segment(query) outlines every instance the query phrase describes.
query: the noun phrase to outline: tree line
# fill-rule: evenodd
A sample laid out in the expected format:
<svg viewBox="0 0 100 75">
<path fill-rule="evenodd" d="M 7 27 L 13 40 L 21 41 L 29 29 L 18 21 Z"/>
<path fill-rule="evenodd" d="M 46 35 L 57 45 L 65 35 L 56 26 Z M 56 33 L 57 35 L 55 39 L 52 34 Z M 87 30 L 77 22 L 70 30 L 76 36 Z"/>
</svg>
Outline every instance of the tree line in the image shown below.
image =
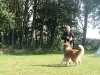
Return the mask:
<svg viewBox="0 0 100 75">
<path fill-rule="evenodd" d="M 65 30 L 65 26 L 68 25 L 70 25 L 72 30 L 74 33 L 76 37 L 80 37 L 84 39 L 82 39 L 83 46 L 85 43 L 87 30 L 88 24 L 88 19 L 91 18 L 93 19 L 91 23 L 94 27 L 99 27 L 99 25 L 98 24 L 94 24 L 94 22 L 99 22 L 99 17 L 100 1 L 98 0 L 60 0 L 0 0 L 0 40 L 1 44 L 7 45 L 14 46 L 18 44 L 20 48 L 23 48 L 24 45 L 35 46 L 49 45 L 51 47 L 60 43 L 61 39 L 60 38 L 62 34 Z"/>
</svg>

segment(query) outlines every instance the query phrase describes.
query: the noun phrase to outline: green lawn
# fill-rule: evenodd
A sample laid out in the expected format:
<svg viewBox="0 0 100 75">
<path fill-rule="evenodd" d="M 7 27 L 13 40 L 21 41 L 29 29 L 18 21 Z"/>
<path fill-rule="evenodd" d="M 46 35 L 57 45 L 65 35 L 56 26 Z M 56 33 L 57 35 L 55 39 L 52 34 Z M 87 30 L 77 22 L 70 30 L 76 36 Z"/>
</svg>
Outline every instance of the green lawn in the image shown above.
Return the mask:
<svg viewBox="0 0 100 75">
<path fill-rule="evenodd" d="M 78 66 L 75 66 L 75 63 L 71 63 L 71 66 L 66 66 L 64 62 L 62 65 L 60 63 L 63 57 L 63 52 L 49 52 L 51 53 L 47 53 L 33 54 L 29 54 L 31 55 L 26 54 L 25 56 L 25 54 L 21 55 L 0 55 L 0 75 L 100 75 L 100 57 L 94 57 L 94 53 L 93 55 L 94 51 L 93 53 L 85 53 L 85 54 L 82 58 L 82 64 Z"/>
</svg>

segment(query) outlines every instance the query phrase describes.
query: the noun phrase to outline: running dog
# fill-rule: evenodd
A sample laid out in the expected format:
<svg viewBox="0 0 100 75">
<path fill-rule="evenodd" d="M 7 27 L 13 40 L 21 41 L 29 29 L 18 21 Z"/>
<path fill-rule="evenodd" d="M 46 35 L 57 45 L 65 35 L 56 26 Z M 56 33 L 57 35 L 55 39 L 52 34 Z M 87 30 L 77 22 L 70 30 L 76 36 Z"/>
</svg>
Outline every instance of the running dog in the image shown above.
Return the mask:
<svg viewBox="0 0 100 75">
<path fill-rule="evenodd" d="M 82 45 L 78 45 L 80 49 L 81 50 L 73 49 L 70 47 L 70 43 L 69 42 L 65 42 L 67 43 L 64 43 L 64 57 L 61 63 L 61 65 L 63 61 L 66 61 L 67 65 L 69 65 L 71 61 L 75 62 L 76 64 L 77 65 L 81 63 L 81 57 L 84 53 L 84 47 Z"/>
</svg>

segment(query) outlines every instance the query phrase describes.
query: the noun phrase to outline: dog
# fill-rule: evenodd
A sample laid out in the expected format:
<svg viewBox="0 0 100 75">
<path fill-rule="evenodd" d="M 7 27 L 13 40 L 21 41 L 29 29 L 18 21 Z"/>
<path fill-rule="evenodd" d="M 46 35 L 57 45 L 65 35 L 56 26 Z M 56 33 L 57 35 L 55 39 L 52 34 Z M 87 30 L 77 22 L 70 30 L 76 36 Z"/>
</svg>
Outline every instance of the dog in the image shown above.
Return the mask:
<svg viewBox="0 0 100 75">
<path fill-rule="evenodd" d="M 81 50 L 73 49 L 70 47 L 70 43 L 69 42 L 65 42 L 67 43 L 64 43 L 64 57 L 61 63 L 61 65 L 63 61 L 66 61 L 67 67 L 71 62 L 72 60 L 75 64 L 76 62 L 76 66 L 77 65 L 81 63 L 81 57 L 84 53 L 84 47 L 82 45 L 78 45 L 80 49 Z"/>
</svg>

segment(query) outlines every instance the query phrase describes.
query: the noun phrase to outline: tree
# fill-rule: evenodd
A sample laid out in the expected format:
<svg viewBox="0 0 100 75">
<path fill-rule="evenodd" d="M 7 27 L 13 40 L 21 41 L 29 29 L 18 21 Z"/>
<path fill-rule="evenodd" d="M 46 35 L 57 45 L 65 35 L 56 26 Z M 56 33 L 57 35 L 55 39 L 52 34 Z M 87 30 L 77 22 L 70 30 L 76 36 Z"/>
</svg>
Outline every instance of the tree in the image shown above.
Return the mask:
<svg viewBox="0 0 100 75">
<path fill-rule="evenodd" d="M 25 6 L 25 10 L 23 6 L 23 18 L 22 31 L 21 44 L 20 48 L 24 47 L 23 46 L 25 33 L 25 28 L 27 25 L 28 21 L 27 17 L 28 13 L 28 4 L 29 0 L 26 0 L 24 6 Z"/>
<path fill-rule="evenodd" d="M 32 24 L 31 28 L 32 26 L 31 30 L 32 28 L 31 35 L 31 47 L 33 44 L 33 36 L 35 28 L 35 24 L 36 16 L 36 10 L 37 4 L 36 6 L 37 2 L 38 1 L 34 0 L 34 4 L 32 8 L 33 10 L 32 9 L 33 13 L 33 14 L 32 18 L 33 16 Z"/>
<path fill-rule="evenodd" d="M 43 0 L 43 7 L 42 11 L 43 9 L 42 15 L 42 19 L 43 17 L 42 21 L 40 34 L 40 43 L 39 41 L 40 47 L 43 41 L 43 32 L 44 26 L 47 16 L 46 17 L 47 10 L 47 6 L 46 8 L 47 4 L 47 0 Z"/>
<path fill-rule="evenodd" d="M 0 5 L 1 7 L 0 7 L 1 9 L 0 9 L 0 33 L 2 33 L 2 35 L 1 35 L 3 38 L 4 39 L 4 36 L 7 36 L 8 33 L 7 31 L 13 28 L 14 26 L 13 26 L 14 20 L 13 19 L 14 19 L 14 14 L 10 11 L 10 8 L 9 8 L 9 1 L 6 1 L 6 0 L 0 1 Z M 6 38 L 7 38 L 7 37 Z M 7 40 L 8 41 L 8 40 Z"/>
<path fill-rule="evenodd" d="M 89 20 L 88 20 L 90 15 L 93 11 L 98 5 L 97 1 L 99 0 L 82 0 L 81 4 L 82 8 L 79 9 L 83 11 L 80 12 L 82 12 L 79 18 L 81 21 L 83 16 L 84 17 L 84 21 L 83 19 L 84 23 L 82 24 L 83 26 L 81 27 L 83 27 L 82 31 L 83 29 L 83 38 L 82 42 L 83 46 L 85 43 L 87 30 Z"/>
<path fill-rule="evenodd" d="M 12 10 L 14 11 L 12 11 L 15 15 L 16 11 L 16 0 L 13 0 L 13 5 Z M 14 29 L 13 27 L 11 31 L 12 33 L 12 40 L 11 43 L 13 47 L 14 44 Z M 15 26 L 15 23 L 13 23 L 13 26 Z"/>
<path fill-rule="evenodd" d="M 21 49 L 24 45 L 29 45 L 30 43 L 32 47 L 33 46 L 36 44 L 37 46 L 41 46 L 43 44 L 51 46 L 56 43 L 57 45 L 56 39 L 57 41 L 60 36 L 60 32 L 61 34 L 64 30 L 66 24 L 67 26 L 67 24 L 74 28 L 75 27 L 76 27 L 74 20 L 75 21 L 76 14 L 78 10 L 77 6 L 77 2 L 74 1 L 76 0 L 12 0 L 14 1 L 11 0 L 7 1 L 5 0 L 3 1 L 5 5 L 5 2 L 9 2 L 8 3 L 6 7 L 5 7 L 7 10 L 7 13 L 3 11 L 6 11 L 5 9 L 1 10 L 4 12 L 0 14 L 1 16 L 0 20 L 2 24 L 0 24 L 1 26 L 1 31 L 3 31 L 4 37 L 5 39 L 7 36 L 7 40 L 5 40 L 5 42 L 6 44 L 12 43 L 10 44 L 14 45 L 18 44 Z M 8 20 L 8 15 L 6 14 L 9 14 L 9 18 Z M 6 21 L 10 20 L 11 21 L 7 22 Z M 30 18 L 33 18 L 31 21 Z M 7 16 L 2 16 L 4 15 L 7 15 Z M 8 41 L 10 42 L 8 43 L 6 43 Z M 1 25 L 4 24 L 6 25 Z M 2 17 L 2 21 L 1 19 Z M 4 22 L 2 22 L 3 20 Z M 35 34 L 35 38 L 34 36 Z M 34 42 L 35 41 L 37 42 Z"/>
</svg>

